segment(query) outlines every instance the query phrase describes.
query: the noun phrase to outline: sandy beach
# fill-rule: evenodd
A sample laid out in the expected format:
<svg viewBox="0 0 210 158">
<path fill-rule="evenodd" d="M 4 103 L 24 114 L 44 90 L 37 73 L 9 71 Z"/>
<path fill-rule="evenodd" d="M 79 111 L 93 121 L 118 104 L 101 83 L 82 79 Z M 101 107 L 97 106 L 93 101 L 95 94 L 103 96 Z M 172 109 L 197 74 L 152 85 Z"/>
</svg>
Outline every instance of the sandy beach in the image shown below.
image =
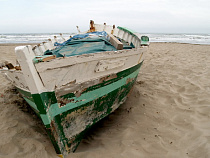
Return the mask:
<svg viewBox="0 0 210 158">
<path fill-rule="evenodd" d="M 68 158 L 152 158 L 210 158 L 210 45 L 199 45 L 171 43 L 151 43 L 148 52 L 145 56 L 145 60 L 132 93 L 124 104 L 117 110 L 94 126 L 82 141 L 75 153 L 69 154 Z M 0 76 L 0 158 L 55 158 L 57 157 L 54 149 L 41 122 L 36 115 L 27 108 L 27 103 L 22 99 L 9 81 L 5 79 L 1 73 Z M 7 60 L 15 64 L 15 56 L 14 49 L 18 44 L 0 44 L 0 62 Z"/>
</svg>

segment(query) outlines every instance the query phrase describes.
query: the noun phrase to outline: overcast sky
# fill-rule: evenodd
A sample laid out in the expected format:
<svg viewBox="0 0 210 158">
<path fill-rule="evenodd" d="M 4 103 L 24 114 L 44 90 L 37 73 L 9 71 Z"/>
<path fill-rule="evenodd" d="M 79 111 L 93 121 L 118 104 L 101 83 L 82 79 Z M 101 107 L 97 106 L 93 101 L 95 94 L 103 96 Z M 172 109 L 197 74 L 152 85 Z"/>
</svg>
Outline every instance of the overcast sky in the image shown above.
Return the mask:
<svg viewBox="0 0 210 158">
<path fill-rule="evenodd" d="M 124 26 L 141 33 L 210 33 L 210 0 L 0 0 L 0 33 L 55 33 L 57 32 L 68 33 L 76 32 L 76 25 L 79 25 L 81 31 L 87 30 L 89 25 L 89 20 L 93 19 L 97 23 L 101 23 L 114 24 L 118 26 Z"/>
</svg>

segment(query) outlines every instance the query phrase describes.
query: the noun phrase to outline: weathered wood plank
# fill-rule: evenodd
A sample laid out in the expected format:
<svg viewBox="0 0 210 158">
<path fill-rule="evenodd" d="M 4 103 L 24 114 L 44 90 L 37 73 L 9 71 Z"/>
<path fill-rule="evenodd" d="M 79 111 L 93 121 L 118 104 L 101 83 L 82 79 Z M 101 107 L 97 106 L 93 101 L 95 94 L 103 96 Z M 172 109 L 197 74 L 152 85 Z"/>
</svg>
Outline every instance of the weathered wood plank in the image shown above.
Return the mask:
<svg viewBox="0 0 210 158">
<path fill-rule="evenodd" d="M 44 61 L 49 61 L 56 58 L 56 56 L 54 55 L 52 56 L 46 57 L 41 60 L 43 61 L 46 62 Z"/>
<path fill-rule="evenodd" d="M 114 35 L 110 34 L 109 35 L 110 39 L 110 43 L 118 50 L 122 50 L 123 48 L 123 43 L 118 40 Z"/>
<path fill-rule="evenodd" d="M 37 63 L 36 65 L 37 71 L 42 72 L 48 69 L 57 69 L 57 68 L 69 66 L 74 65 L 81 63 L 85 63 L 91 61 L 95 61 L 102 60 L 106 58 L 107 59 L 111 59 L 115 58 L 126 57 L 136 54 L 140 54 L 147 48 L 142 48 L 140 49 L 133 49 L 127 53 L 128 50 L 120 50 L 116 52 L 111 51 L 98 53 L 89 54 L 85 54 L 80 56 L 73 56 L 62 58 L 57 58 L 53 60 L 55 62 L 49 62 Z"/>
<path fill-rule="evenodd" d="M 61 42 L 65 42 L 67 40 L 63 37 L 62 33 L 60 33 L 61 41 Z"/>
<path fill-rule="evenodd" d="M 43 84 L 40 78 L 32 61 L 33 60 L 35 56 L 30 45 L 28 46 L 20 46 L 15 48 L 15 52 L 19 63 L 22 69 L 23 74 L 28 87 L 29 87 L 29 89 L 32 94 L 39 93 L 43 92 L 44 88 Z"/>
<path fill-rule="evenodd" d="M 103 31 L 108 32 L 106 33 L 111 34 L 113 29 L 113 26 L 108 25 L 107 26 L 105 22 L 104 25 Z"/>
<path fill-rule="evenodd" d="M 42 56 L 46 50 L 43 44 L 43 43 L 36 45 L 38 46 Z"/>
<path fill-rule="evenodd" d="M 50 41 L 46 41 L 48 42 L 43 42 L 43 44 L 46 50 L 50 50 L 53 49 L 52 45 Z"/>
<path fill-rule="evenodd" d="M 89 81 L 93 78 L 96 78 L 119 72 L 127 68 L 131 67 L 139 62 L 140 55 L 143 50 L 134 49 L 130 51 L 126 50 L 111 52 L 103 52 L 95 54 L 89 54 L 85 56 L 75 56 L 63 58 L 56 58 L 51 61 L 47 62 L 42 62 L 35 64 L 36 68 L 40 75 L 45 86 L 48 90 L 52 90 L 56 87 L 63 87 L 63 86 L 73 82 L 78 83 Z"/>
<path fill-rule="evenodd" d="M 42 54 L 38 46 L 34 46 L 32 50 L 33 50 L 33 51 L 36 56 L 40 56 Z"/>
</svg>

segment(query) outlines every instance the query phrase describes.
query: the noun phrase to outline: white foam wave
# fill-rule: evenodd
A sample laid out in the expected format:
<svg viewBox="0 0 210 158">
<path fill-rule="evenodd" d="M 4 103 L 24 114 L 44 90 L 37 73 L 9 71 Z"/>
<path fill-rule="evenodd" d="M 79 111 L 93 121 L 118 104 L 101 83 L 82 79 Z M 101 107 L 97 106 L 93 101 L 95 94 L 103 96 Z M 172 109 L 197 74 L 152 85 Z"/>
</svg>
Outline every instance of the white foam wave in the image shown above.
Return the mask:
<svg viewBox="0 0 210 158">
<path fill-rule="evenodd" d="M 40 43 L 46 41 L 50 38 L 52 39 L 55 36 L 59 37 L 60 35 L 57 33 L 53 33 L 51 34 L 0 34 L 0 43 Z M 69 33 L 64 33 L 63 36 L 64 38 L 68 39 L 70 35 L 73 35 Z"/>
<path fill-rule="evenodd" d="M 158 34 L 152 33 L 154 34 L 140 34 L 142 35 L 146 35 L 150 38 L 150 42 L 173 42 L 182 43 L 201 44 L 210 44 L 210 34 Z M 51 33 L 47 34 L 47 33 L 40 34 L 36 34 L 30 33 L 32 34 L 0 34 L 0 43 L 40 43 L 44 41 L 47 41 L 49 38 L 53 38 L 54 36 L 58 36 L 59 38 L 59 34 L 57 33 Z M 67 39 L 68 39 L 70 35 L 73 35 L 70 33 L 63 33 L 63 37 Z"/>
<path fill-rule="evenodd" d="M 150 42 L 170 42 L 183 43 L 200 44 L 210 44 L 210 34 L 144 34 L 147 35 L 149 38 L 150 36 Z"/>
</svg>

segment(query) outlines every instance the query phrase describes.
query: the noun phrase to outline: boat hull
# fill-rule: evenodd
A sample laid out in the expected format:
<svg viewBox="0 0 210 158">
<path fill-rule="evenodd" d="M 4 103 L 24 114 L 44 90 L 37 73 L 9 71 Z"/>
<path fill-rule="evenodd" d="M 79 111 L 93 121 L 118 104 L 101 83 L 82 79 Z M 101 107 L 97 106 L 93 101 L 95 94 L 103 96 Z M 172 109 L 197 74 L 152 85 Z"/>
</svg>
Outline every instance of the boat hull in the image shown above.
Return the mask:
<svg viewBox="0 0 210 158">
<path fill-rule="evenodd" d="M 124 103 L 128 95 L 134 84 L 139 72 L 141 66 L 144 61 L 132 67 L 117 73 L 113 77 L 108 76 L 104 78 L 101 82 L 91 86 L 85 88 L 81 91 L 79 95 L 72 93 L 68 93 L 61 96 L 57 96 L 55 91 L 49 92 L 44 92 L 40 94 L 32 94 L 22 89 L 18 88 L 19 92 L 23 95 L 24 98 L 34 110 L 38 114 L 42 120 L 46 128 L 52 142 L 57 153 L 58 154 L 66 155 L 71 152 L 74 152 L 85 134 L 86 130 L 103 118 L 110 114 L 116 109 L 123 103 Z"/>
</svg>

